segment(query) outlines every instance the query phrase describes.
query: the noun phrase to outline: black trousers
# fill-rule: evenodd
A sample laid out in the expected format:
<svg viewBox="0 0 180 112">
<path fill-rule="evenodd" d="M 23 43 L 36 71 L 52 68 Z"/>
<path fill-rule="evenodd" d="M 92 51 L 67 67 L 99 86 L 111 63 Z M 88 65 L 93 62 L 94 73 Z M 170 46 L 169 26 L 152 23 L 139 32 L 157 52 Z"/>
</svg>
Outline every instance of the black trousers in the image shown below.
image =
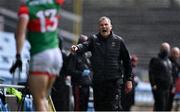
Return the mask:
<svg viewBox="0 0 180 112">
<path fill-rule="evenodd" d="M 154 111 L 166 111 L 167 106 L 169 97 L 169 89 L 165 90 L 159 89 L 155 90 L 152 90 L 155 102 L 154 103 Z"/>
<path fill-rule="evenodd" d="M 87 111 L 88 107 L 89 95 L 89 87 L 91 86 L 84 86 L 76 84 L 73 84 L 73 93 L 75 102 L 75 106 L 74 110 L 77 111 Z"/>
<path fill-rule="evenodd" d="M 111 80 L 99 82 L 93 82 L 93 87 L 94 99 L 94 103 L 95 111 L 115 111 L 122 110 L 121 101 L 121 87 L 122 85 L 118 83 L 118 82 L 117 78 L 116 80 Z"/>
<path fill-rule="evenodd" d="M 167 106 L 167 110 L 166 108 L 167 111 L 171 111 L 173 107 L 173 104 L 175 93 L 172 93 L 173 85 L 170 87 L 169 94 L 169 98 Z"/>
</svg>

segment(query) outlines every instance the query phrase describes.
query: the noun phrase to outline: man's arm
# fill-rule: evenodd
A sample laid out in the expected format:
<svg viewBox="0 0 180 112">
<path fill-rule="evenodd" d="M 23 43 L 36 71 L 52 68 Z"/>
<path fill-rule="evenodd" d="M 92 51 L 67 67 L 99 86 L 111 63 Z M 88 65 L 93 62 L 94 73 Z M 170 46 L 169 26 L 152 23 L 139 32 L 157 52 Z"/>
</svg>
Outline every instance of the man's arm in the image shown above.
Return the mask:
<svg viewBox="0 0 180 112">
<path fill-rule="evenodd" d="M 92 46 L 93 38 L 91 37 L 89 38 L 88 39 L 88 40 L 80 44 L 76 45 L 72 45 L 71 50 L 73 52 L 77 52 L 80 53 L 78 52 L 83 53 L 87 51 L 91 51 L 93 47 Z"/>
<path fill-rule="evenodd" d="M 132 81 L 133 79 L 132 73 L 132 69 L 131 65 L 130 56 L 128 50 L 125 45 L 123 41 L 122 40 L 121 46 L 120 55 L 123 62 L 124 72 L 125 77 L 124 75 L 125 81 Z"/>
<path fill-rule="evenodd" d="M 156 88 L 155 77 L 154 79 L 155 72 L 153 71 L 156 71 L 156 66 L 155 62 L 158 61 L 154 58 L 153 57 L 150 61 L 149 66 L 149 80 L 152 87 L 152 89 L 156 89 L 157 87 Z"/>
<path fill-rule="evenodd" d="M 124 69 L 124 73 L 125 85 L 125 92 L 127 93 L 131 91 L 133 87 L 132 86 L 132 82 L 133 78 L 132 73 L 132 69 L 131 65 L 130 56 L 128 50 L 125 45 L 123 41 L 123 39 L 121 42 L 121 46 L 120 55 L 123 62 Z"/>
</svg>

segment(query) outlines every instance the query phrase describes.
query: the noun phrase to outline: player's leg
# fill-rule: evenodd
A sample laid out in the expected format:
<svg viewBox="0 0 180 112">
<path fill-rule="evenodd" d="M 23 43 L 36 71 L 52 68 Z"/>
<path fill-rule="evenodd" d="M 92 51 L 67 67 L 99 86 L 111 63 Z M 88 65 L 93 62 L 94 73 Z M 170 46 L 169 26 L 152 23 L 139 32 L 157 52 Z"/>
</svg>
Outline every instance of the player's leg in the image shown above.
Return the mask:
<svg viewBox="0 0 180 112">
<path fill-rule="evenodd" d="M 49 75 L 49 79 L 47 87 L 47 92 L 48 98 L 51 98 L 49 95 L 50 95 L 51 89 L 52 88 L 57 76 L 58 76 L 62 67 L 63 62 L 62 57 L 62 55 L 59 49 L 57 47 L 55 50 L 54 48 L 51 52 L 53 59 L 52 57 L 53 61 L 52 59 L 53 64 L 52 62 L 53 66 L 54 67 L 50 70 L 53 71 L 52 74 Z M 49 106 L 49 108 L 50 110 L 51 112 L 54 107 L 54 104 L 51 104 L 51 108 L 52 106 L 51 110 Z M 48 99 L 50 100 L 52 99 Z"/>
<path fill-rule="evenodd" d="M 46 87 L 47 89 L 48 79 L 49 77 L 46 75 L 30 75 L 29 78 L 29 86 L 31 93 L 33 97 L 33 101 L 35 106 L 35 110 L 40 111 L 47 111 L 48 108 L 47 107 L 48 103 L 47 105 L 47 91 Z"/>
<path fill-rule="evenodd" d="M 31 93 L 33 97 L 34 107 L 35 105 L 35 110 L 40 111 L 48 111 L 47 95 L 47 91 L 49 80 L 49 76 L 52 66 L 52 59 L 48 49 L 45 51 L 41 52 L 32 56 L 30 62 L 30 73 L 28 81 Z"/>
<path fill-rule="evenodd" d="M 59 73 L 60 70 L 62 66 L 62 58 L 61 53 L 58 48 L 53 48 L 55 49 L 50 49 L 42 52 L 35 55 L 31 58 L 30 67 L 30 75 L 29 79 L 30 91 L 32 92 L 33 98 L 34 100 L 35 98 L 35 105 L 36 109 L 40 110 L 42 109 L 44 110 L 45 108 L 47 112 L 48 110 L 48 105 L 47 98 L 49 94 L 49 92 L 54 82 L 56 77 Z"/>
<path fill-rule="evenodd" d="M 49 79 L 46 90 L 46 94 L 48 101 L 48 105 L 46 105 L 46 106 L 49 112 L 50 111 L 54 111 L 55 109 L 55 108 L 50 95 L 51 93 L 51 89 L 56 79 L 56 77 L 52 76 L 54 77 L 49 77 Z"/>
</svg>

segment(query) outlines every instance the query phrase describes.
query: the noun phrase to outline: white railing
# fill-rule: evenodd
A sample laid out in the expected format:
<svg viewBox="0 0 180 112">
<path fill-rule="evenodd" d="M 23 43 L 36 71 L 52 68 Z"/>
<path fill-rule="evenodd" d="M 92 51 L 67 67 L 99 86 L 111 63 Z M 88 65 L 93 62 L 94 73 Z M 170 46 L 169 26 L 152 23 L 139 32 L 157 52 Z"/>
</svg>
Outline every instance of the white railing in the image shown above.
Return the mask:
<svg viewBox="0 0 180 112">
<path fill-rule="evenodd" d="M 10 87 L 15 88 L 25 88 L 25 86 L 21 85 L 17 85 L 5 84 L 0 84 L 0 88 L 6 88 Z"/>
</svg>

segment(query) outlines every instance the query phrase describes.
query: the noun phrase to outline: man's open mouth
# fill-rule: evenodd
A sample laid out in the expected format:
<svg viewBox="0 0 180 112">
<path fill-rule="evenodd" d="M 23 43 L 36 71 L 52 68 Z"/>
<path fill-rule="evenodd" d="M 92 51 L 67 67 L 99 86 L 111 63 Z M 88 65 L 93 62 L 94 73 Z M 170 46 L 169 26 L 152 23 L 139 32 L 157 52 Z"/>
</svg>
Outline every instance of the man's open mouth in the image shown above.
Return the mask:
<svg viewBox="0 0 180 112">
<path fill-rule="evenodd" d="M 102 32 L 106 32 L 108 31 L 104 29 L 103 31 L 102 29 Z"/>
</svg>

